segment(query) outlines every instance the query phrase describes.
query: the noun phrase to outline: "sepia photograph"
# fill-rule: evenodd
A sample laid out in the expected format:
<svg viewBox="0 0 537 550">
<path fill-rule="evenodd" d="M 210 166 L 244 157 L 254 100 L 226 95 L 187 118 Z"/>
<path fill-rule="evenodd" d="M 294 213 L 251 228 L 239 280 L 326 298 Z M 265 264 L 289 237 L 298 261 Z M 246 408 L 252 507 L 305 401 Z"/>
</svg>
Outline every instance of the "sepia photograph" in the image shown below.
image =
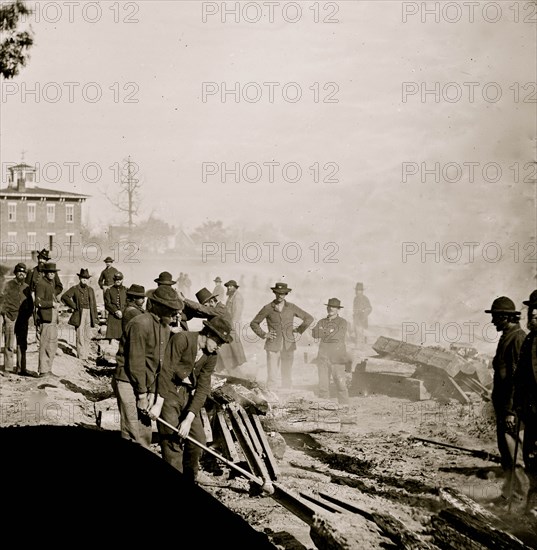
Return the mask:
<svg viewBox="0 0 537 550">
<path fill-rule="evenodd" d="M 177 544 L 185 547 L 284 550 L 383 550 L 537 549 L 537 0 L 293 0 L 51 0 L 0 0 L 0 438 L 2 471 L 14 473 L 0 506 L 4 532 L 32 544 L 63 540 L 67 544 Z"/>
</svg>

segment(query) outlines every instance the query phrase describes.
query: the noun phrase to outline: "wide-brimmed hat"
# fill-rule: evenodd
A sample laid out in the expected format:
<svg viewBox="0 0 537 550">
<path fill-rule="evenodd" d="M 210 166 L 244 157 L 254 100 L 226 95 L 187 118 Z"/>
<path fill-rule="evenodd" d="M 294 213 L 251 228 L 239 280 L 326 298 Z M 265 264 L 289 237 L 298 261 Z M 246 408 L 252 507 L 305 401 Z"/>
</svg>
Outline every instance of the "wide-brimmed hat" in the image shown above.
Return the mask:
<svg viewBox="0 0 537 550">
<path fill-rule="evenodd" d="M 178 294 L 175 289 L 168 285 L 161 285 L 155 289 L 149 290 L 146 294 L 149 299 L 154 303 L 158 303 L 163 305 L 171 309 L 176 310 L 182 310 L 184 305 Z"/>
<path fill-rule="evenodd" d="M 49 251 L 45 248 L 42 249 L 42 250 L 37 253 L 37 258 L 39 258 L 43 259 L 47 261 L 50 259 L 50 255 Z"/>
<path fill-rule="evenodd" d="M 136 284 L 131 284 L 131 286 L 127 289 L 127 293 L 126 291 L 127 296 L 132 296 L 141 298 L 145 298 L 146 295 L 144 286 Z"/>
<path fill-rule="evenodd" d="M 213 282 L 220 283 L 222 282 L 222 280 L 218 275 L 214 280 Z"/>
<path fill-rule="evenodd" d="M 42 271 L 47 272 L 56 272 L 61 270 L 56 267 L 56 263 L 54 262 L 47 262 L 43 265 L 42 270 Z"/>
<path fill-rule="evenodd" d="M 237 288 L 239 288 L 239 286 L 235 280 L 229 280 L 223 285 L 226 287 L 233 286 Z"/>
<path fill-rule="evenodd" d="M 153 280 L 158 284 L 161 285 L 174 285 L 176 282 L 172 277 L 171 273 L 165 271 L 160 273 L 158 278 Z"/>
<path fill-rule="evenodd" d="M 208 320 L 203 321 L 203 325 L 213 333 L 224 343 L 231 343 L 233 340 L 232 336 L 230 335 L 232 327 L 230 323 L 222 317 L 216 316 Z"/>
<path fill-rule="evenodd" d="M 330 298 L 326 304 L 325 305 L 329 307 L 339 308 L 343 308 L 345 306 L 341 306 L 341 303 L 339 299 L 335 298 Z"/>
<path fill-rule="evenodd" d="M 364 290 L 364 286 L 362 282 L 357 282 L 355 288 L 355 290 Z"/>
<path fill-rule="evenodd" d="M 20 272 L 27 273 L 27 268 L 26 264 L 22 263 L 17 263 L 14 268 L 13 273 L 16 274 Z"/>
<path fill-rule="evenodd" d="M 533 308 L 537 308 L 537 290 L 534 290 L 530 295 L 528 300 L 523 301 L 523 304 L 529 307 Z"/>
<path fill-rule="evenodd" d="M 206 288 L 202 288 L 202 289 L 198 291 L 195 295 L 199 303 L 203 305 L 204 304 L 209 300 L 212 298 L 218 298 L 218 296 L 214 294 L 213 294 Z"/>
<path fill-rule="evenodd" d="M 123 273 L 122 273 L 118 271 L 113 275 L 113 279 L 116 280 L 123 280 L 124 278 Z"/>
<path fill-rule="evenodd" d="M 514 302 L 509 298 L 505 296 L 502 296 L 495 299 L 492 304 L 490 309 L 486 310 L 485 309 L 485 313 L 506 313 L 521 314 L 516 309 Z"/>
<path fill-rule="evenodd" d="M 77 275 L 81 278 L 88 278 L 88 280 L 91 276 L 88 269 L 85 268 L 81 268 L 80 272 Z"/>
<path fill-rule="evenodd" d="M 292 289 L 288 287 L 287 283 L 277 282 L 274 287 L 271 287 L 271 289 L 274 293 L 279 294 L 285 294 L 290 293 Z"/>
<path fill-rule="evenodd" d="M 109 256 L 104 259 L 104 263 L 113 263 L 114 261 L 114 259 Z"/>
</svg>

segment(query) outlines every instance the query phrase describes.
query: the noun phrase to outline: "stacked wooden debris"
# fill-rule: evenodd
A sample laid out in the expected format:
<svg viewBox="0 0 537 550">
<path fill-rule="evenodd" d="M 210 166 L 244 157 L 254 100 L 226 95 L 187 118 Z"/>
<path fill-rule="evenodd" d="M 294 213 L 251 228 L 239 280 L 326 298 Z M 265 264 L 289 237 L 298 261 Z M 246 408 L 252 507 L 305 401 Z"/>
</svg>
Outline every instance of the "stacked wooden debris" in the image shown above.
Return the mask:
<svg viewBox="0 0 537 550">
<path fill-rule="evenodd" d="M 490 391 L 480 380 L 477 373 L 475 361 L 466 359 L 455 351 L 436 347 L 425 347 L 386 337 L 380 336 L 372 346 L 379 356 L 414 365 L 416 367 L 413 373 L 409 376 L 393 373 L 369 373 L 365 368 L 358 368 L 354 370 L 352 385 L 352 392 L 386 393 L 391 396 L 408 398 L 414 400 L 420 400 L 433 398 L 443 400 L 455 399 L 465 404 L 476 398 L 490 399 Z"/>
</svg>

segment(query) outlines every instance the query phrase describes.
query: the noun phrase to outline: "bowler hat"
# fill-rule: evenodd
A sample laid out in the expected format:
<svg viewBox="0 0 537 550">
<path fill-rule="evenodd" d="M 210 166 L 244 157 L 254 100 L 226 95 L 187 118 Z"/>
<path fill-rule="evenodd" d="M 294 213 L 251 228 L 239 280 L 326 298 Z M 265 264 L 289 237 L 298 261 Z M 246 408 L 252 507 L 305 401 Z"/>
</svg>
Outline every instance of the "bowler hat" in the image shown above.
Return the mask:
<svg viewBox="0 0 537 550">
<path fill-rule="evenodd" d="M 537 290 L 534 290 L 530 295 L 528 300 L 523 301 L 523 304 L 527 306 L 532 308 L 536 308 L 537 306 Z"/>
<path fill-rule="evenodd" d="M 222 282 L 222 280 L 218 275 L 214 280 L 213 282 L 220 283 Z"/>
<path fill-rule="evenodd" d="M 355 289 L 358 290 L 364 290 L 364 286 L 362 282 L 357 282 L 356 285 Z"/>
<path fill-rule="evenodd" d="M 112 263 L 114 262 L 113 258 L 112 258 L 109 256 L 104 259 L 104 263 Z"/>
<path fill-rule="evenodd" d="M 161 285 L 173 285 L 177 282 L 172 279 L 172 274 L 166 271 L 165 271 L 160 273 L 158 278 L 153 280 L 158 284 Z"/>
<path fill-rule="evenodd" d="M 27 272 L 27 268 L 26 264 L 22 263 L 17 263 L 14 269 L 13 273 L 16 274 L 20 272 L 26 273 Z"/>
<path fill-rule="evenodd" d="M 136 284 L 131 284 L 131 285 L 127 290 L 126 294 L 129 296 L 137 297 L 141 298 L 145 298 L 145 290 L 144 286 Z"/>
<path fill-rule="evenodd" d="M 176 291 L 168 285 L 162 285 L 154 289 L 148 291 L 147 295 L 151 302 L 161 304 L 173 310 L 182 310 L 184 305 L 182 301 Z"/>
<path fill-rule="evenodd" d="M 329 307 L 339 308 L 343 308 L 345 306 L 341 306 L 341 303 L 339 299 L 335 298 L 330 298 L 326 304 L 325 305 Z"/>
<path fill-rule="evenodd" d="M 495 299 L 492 304 L 491 308 L 485 311 L 485 313 L 509 313 L 520 314 L 520 312 L 516 310 L 514 302 L 509 298 L 505 296 L 502 296 Z"/>
<path fill-rule="evenodd" d="M 207 288 L 202 288 L 202 289 L 198 291 L 195 295 L 199 303 L 203 305 L 204 304 L 209 300 L 212 298 L 217 298 L 217 295 L 212 294 Z"/>
<path fill-rule="evenodd" d="M 230 334 L 232 328 L 230 323 L 222 317 L 216 316 L 208 320 L 203 321 L 203 325 L 213 333 L 224 343 L 230 343 L 234 340 Z"/>
<path fill-rule="evenodd" d="M 223 285 L 226 287 L 233 286 L 237 288 L 239 288 L 239 286 L 235 280 L 229 280 Z"/>
<path fill-rule="evenodd" d="M 290 293 L 292 289 L 287 287 L 289 286 L 285 283 L 280 282 L 276 283 L 274 287 L 271 287 L 271 289 L 274 293 L 279 294 L 285 294 Z"/>
<path fill-rule="evenodd" d="M 42 250 L 38 252 L 37 257 L 43 259 L 47 261 L 50 259 L 50 255 L 49 251 L 45 248 L 42 249 Z"/>
<path fill-rule="evenodd" d="M 55 262 L 46 262 L 43 266 L 42 271 L 47 272 L 56 272 L 61 270 L 57 269 L 56 264 Z"/>
<path fill-rule="evenodd" d="M 116 280 L 123 280 L 124 278 L 123 274 L 122 273 L 118 271 L 113 275 L 113 279 Z"/>
<path fill-rule="evenodd" d="M 84 268 L 83 267 L 77 275 L 81 278 L 88 278 L 88 280 L 91 276 L 88 269 Z"/>
</svg>

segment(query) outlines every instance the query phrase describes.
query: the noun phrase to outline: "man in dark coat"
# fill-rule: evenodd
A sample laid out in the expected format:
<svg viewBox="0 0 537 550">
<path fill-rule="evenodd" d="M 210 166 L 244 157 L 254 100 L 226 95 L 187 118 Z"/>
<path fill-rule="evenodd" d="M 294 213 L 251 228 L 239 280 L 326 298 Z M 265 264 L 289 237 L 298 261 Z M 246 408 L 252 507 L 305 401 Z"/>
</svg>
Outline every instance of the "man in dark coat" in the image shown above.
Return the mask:
<svg viewBox="0 0 537 550">
<path fill-rule="evenodd" d="M 27 270 L 25 263 L 17 263 L 13 272 L 16 277 L 6 283 L 0 301 L 0 315 L 4 329 L 5 336 L 4 351 L 4 365 L 3 370 L 13 371 L 13 355 L 16 350 L 16 371 L 22 375 L 27 374 L 26 367 L 26 356 L 27 346 L 28 324 L 33 311 L 33 301 L 29 286 L 25 281 Z"/>
<path fill-rule="evenodd" d="M 101 272 L 98 281 L 98 285 L 101 289 L 103 293 L 103 300 L 105 291 L 114 284 L 114 275 L 119 271 L 111 264 L 115 261 L 109 256 L 104 259 L 105 267 Z"/>
<path fill-rule="evenodd" d="M 117 365 L 112 384 L 117 398 L 120 415 L 121 434 L 122 438 L 134 441 L 147 448 L 151 446 L 152 428 L 148 410 L 155 404 L 156 383 L 161 369 L 165 351 L 171 334 L 169 324 L 172 318 L 184 307 L 176 291 L 171 286 L 161 286 L 154 290 L 148 291 L 148 296 L 152 302 L 151 312 L 145 312 L 132 318 L 126 326 L 120 341 L 116 357 Z"/>
<path fill-rule="evenodd" d="M 201 419 L 200 412 L 211 390 L 211 378 L 216 365 L 217 351 L 220 346 L 231 341 L 231 323 L 220 317 L 213 317 L 203 322 L 204 328 L 199 332 L 178 332 L 172 336 L 166 349 L 161 372 L 157 385 L 157 398 L 155 404 L 150 410 L 150 417 L 156 419 L 160 417 L 179 430 L 179 434 L 163 424 L 158 423 L 162 458 L 183 474 L 188 481 L 196 482 L 202 450 L 189 441 L 184 441 L 184 452 L 182 439 L 188 435 L 203 444 L 207 443 Z"/>
<path fill-rule="evenodd" d="M 37 257 L 38 263 L 35 267 L 28 271 L 26 277 L 25 281 L 29 286 L 32 293 L 35 293 L 35 288 L 38 280 L 43 277 L 45 272 L 43 268 L 46 262 L 50 262 L 50 255 L 48 250 L 45 248 L 38 252 Z M 60 289 L 60 294 L 63 290 L 63 285 L 59 277 L 56 272 L 54 279 L 55 287 Z"/>
<path fill-rule="evenodd" d="M 39 334 L 39 348 L 38 371 L 38 376 L 55 376 L 52 371 L 52 367 L 58 344 L 58 336 L 59 308 L 60 302 L 59 297 L 64 285 L 59 286 L 55 283 L 58 270 L 54 262 L 46 262 L 42 269 L 44 276 L 38 278 L 35 289 L 35 302 L 37 323 Z"/>
<path fill-rule="evenodd" d="M 123 311 L 126 304 L 126 299 L 127 289 L 123 284 L 123 274 L 118 271 L 114 276 L 114 284 L 105 291 L 104 298 L 105 308 L 108 313 L 107 324 L 107 328 L 105 338 L 109 340 L 120 340 L 123 331 L 122 324 Z"/>
<path fill-rule="evenodd" d="M 364 293 L 364 286 L 362 282 L 357 282 L 355 289 L 355 296 L 353 302 L 353 330 L 355 339 L 359 343 L 365 343 L 366 341 L 365 331 L 368 327 L 368 318 L 372 310 L 370 301 Z"/>
<path fill-rule="evenodd" d="M 91 329 L 99 324 L 95 293 L 93 289 L 89 284 L 91 276 L 87 268 L 82 268 L 78 274 L 79 280 L 79 284 L 72 286 L 62 295 L 61 299 L 63 303 L 73 310 L 68 323 L 75 328 L 76 334 L 76 346 L 78 358 L 83 361 L 87 361 L 89 357 L 90 345 L 92 335 Z"/>
<path fill-rule="evenodd" d="M 521 312 L 517 311 L 514 302 L 506 296 L 501 296 L 493 301 L 491 308 L 484 311 L 492 315 L 492 323 L 501 334 L 492 363 L 494 373 L 493 378 L 492 402 L 495 410 L 496 422 L 497 443 L 501 458 L 501 463 L 505 479 L 500 496 L 491 503 L 506 507 L 510 505 L 520 509 L 526 499 L 528 488 L 528 479 L 524 472 L 524 466 L 521 452 L 517 452 L 516 463 L 513 478 L 514 451 L 519 439 L 518 447 L 522 449 L 522 436 L 514 421 L 514 384 L 520 351 L 526 334 L 519 324 Z"/>
<path fill-rule="evenodd" d="M 327 305 L 327 317 L 320 319 L 313 329 L 312 334 L 315 339 L 319 341 L 319 348 L 316 361 L 318 369 L 319 387 L 319 397 L 326 399 L 330 397 L 330 380 L 333 379 L 337 389 L 338 402 L 342 407 L 347 407 L 349 403 L 349 398 L 345 372 L 345 367 L 348 360 L 347 356 L 346 341 L 348 326 L 347 321 L 339 316 L 339 311 L 342 307 L 339 298 L 329 298 Z"/>
<path fill-rule="evenodd" d="M 144 306 L 145 296 L 145 289 L 142 285 L 132 284 L 127 290 L 127 299 L 126 306 L 123 313 L 122 324 L 123 333 L 125 330 L 126 326 L 131 319 L 145 312 Z"/>
<path fill-rule="evenodd" d="M 278 367 L 281 362 L 281 381 L 284 388 L 292 389 L 292 368 L 296 346 L 296 334 L 302 334 L 313 322 L 312 316 L 294 304 L 286 301 L 285 297 L 292 289 L 288 287 L 286 283 L 279 282 L 271 289 L 275 296 L 274 300 L 262 308 L 250 323 L 251 328 L 255 334 L 266 341 L 264 348 L 267 356 L 267 385 L 269 389 L 275 389 L 278 384 Z M 302 323 L 294 328 L 294 317 L 301 319 Z M 268 331 L 263 330 L 260 325 L 266 320 Z"/>
<path fill-rule="evenodd" d="M 525 467 L 525 471 L 529 481 L 529 488 L 527 496 L 525 512 L 533 521 L 537 521 L 537 289 L 530 294 L 529 300 L 522 301 L 528 308 L 527 312 L 529 333 L 523 342 L 520 352 L 515 379 L 515 393 L 514 398 L 516 414 L 520 417 L 524 427 L 523 456 Z M 514 423 L 515 418 L 512 416 L 509 421 Z"/>
</svg>

